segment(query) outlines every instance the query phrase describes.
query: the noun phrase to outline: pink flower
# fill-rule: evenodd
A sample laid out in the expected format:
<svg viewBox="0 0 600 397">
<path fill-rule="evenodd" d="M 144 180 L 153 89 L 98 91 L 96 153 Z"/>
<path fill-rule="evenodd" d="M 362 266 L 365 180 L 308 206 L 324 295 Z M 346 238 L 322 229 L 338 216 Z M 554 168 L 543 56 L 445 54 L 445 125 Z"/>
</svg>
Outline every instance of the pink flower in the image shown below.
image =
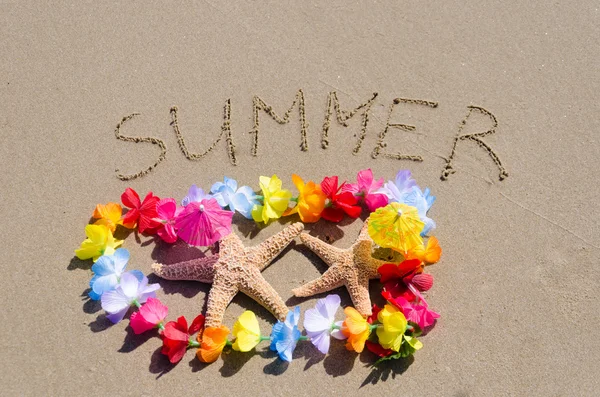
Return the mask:
<svg viewBox="0 0 600 397">
<path fill-rule="evenodd" d="M 441 315 L 429 309 L 427 303 L 421 295 L 416 303 L 412 303 L 400 296 L 389 302 L 393 304 L 402 311 L 408 321 L 415 323 L 422 329 L 434 324 L 436 320 Z"/>
<path fill-rule="evenodd" d="M 175 199 L 171 198 L 167 198 L 160 200 L 157 204 L 157 221 L 163 224 L 163 227 L 158 230 L 157 233 L 162 240 L 168 243 L 175 243 L 178 237 L 176 231 L 175 224 L 175 220 L 183 208 L 178 208 Z"/>
<path fill-rule="evenodd" d="M 366 169 L 358 172 L 356 184 L 347 184 L 342 187 L 342 192 L 349 191 L 358 197 L 362 197 L 367 206 L 371 212 L 375 211 L 378 208 L 383 207 L 388 204 L 388 197 L 384 194 L 374 192 L 381 188 L 384 182 L 383 178 L 376 181 L 374 180 L 372 170 L 370 169 Z"/>
<path fill-rule="evenodd" d="M 139 311 L 132 314 L 130 318 L 130 324 L 135 334 L 140 334 L 154 328 L 159 327 L 166 317 L 168 313 L 168 308 L 155 298 L 148 298 L 145 304 L 140 307 Z"/>
</svg>

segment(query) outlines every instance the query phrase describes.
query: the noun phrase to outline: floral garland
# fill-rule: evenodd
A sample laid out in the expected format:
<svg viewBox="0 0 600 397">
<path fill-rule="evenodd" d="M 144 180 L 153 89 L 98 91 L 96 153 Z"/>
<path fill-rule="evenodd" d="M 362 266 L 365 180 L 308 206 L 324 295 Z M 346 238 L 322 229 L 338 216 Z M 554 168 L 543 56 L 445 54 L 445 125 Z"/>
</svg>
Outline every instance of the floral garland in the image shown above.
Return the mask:
<svg viewBox="0 0 600 397">
<path fill-rule="evenodd" d="M 427 236 L 436 224 L 426 215 L 435 200 L 428 188 L 423 191 L 416 184 L 408 170 L 399 171 L 394 181 L 374 180 L 371 169 L 359 171 L 356 183 L 339 183 L 337 176 L 325 177 L 319 185 L 312 181 L 305 183 L 298 175 L 291 175 L 299 194 L 293 198 L 291 191 L 282 188 L 282 181 L 276 176 L 260 178 L 261 195 L 248 186 L 239 187 L 236 181 L 226 177 L 212 186 L 208 194 L 193 184 L 179 206 L 174 198 L 160 199 L 149 192 L 143 200 L 129 187 L 120 198 L 127 212 L 118 203 L 98 204 L 93 213 L 94 223 L 86 226 L 85 231 L 87 238 L 75 252 L 79 260 L 93 259 L 89 297 L 100 301 L 109 321 L 119 323 L 131 308 L 138 308 L 130 315 L 130 325 L 136 335 L 156 328 L 163 343 L 162 353 L 173 363 L 179 362 L 188 348 L 197 348 L 197 356 L 203 362 L 214 362 L 226 346 L 240 352 L 248 352 L 264 341 L 270 342 L 270 349 L 277 352 L 282 360 L 291 361 L 293 351 L 299 341 L 310 341 L 323 355 L 329 351 L 330 337 L 346 340 L 346 349 L 360 353 L 365 347 L 380 358 L 376 362 L 410 356 L 424 345 L 416 338 L 434 325 L 439 314 L 430 309 L 423 295 L 433 285 L 433 277 L 423 272 L 425 266 L 439 261 L 441 249 L 436 238 Z M 306 311 L 303 324 L 306 336 L 299 329 L 300 307 L 291 310 L 284 321 L 278 321 L 267 336 L 262 334 L 255 314 L 247 310 L 237 319 L 232 330 L 225 326 L 204 328 L 204 316 L 200 313 L 189 326 L 184 316 L 165 323 L 169 309 L 155 297 L 160 284 L 149 284 L 146 276 L 138 270 L 125 271 L 130 254 L 113 235 L 118 225 L 149 235 L 156 235 L 169 244 L 181 239 L 192 246 L 212 246 L 231 231 L 233 213 L 237 212 L 259 223 L 267 223 L 273 219 L 297 214 L 303 223 L 313 223 L 322 219 L 338 223 L 346 216 L 358 219 L 363 209 L 362 204 L 370 211 L 368 232 L 375 244 L 392 250 L 397 259 L 378 268 L 383 285 L 382 296 L 387 301 L 382 309 L 373 304 L 373 314 L 366 318 L 351 306 L 344 308 L 345 319 L 339 322 L 335 318 L 341 302 L 339 295 L 330 295 L 317 301 L 316 306 Z"/>
</svg>

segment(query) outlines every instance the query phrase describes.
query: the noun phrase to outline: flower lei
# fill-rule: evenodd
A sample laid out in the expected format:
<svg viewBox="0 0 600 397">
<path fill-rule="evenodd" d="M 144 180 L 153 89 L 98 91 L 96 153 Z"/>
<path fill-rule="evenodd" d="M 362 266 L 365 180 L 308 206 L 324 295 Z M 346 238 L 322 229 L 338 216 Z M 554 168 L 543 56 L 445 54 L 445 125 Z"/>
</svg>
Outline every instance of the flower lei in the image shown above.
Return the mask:
<svg viewBox="0 0 600 397">
<path fill-rule="evenodd" d="M 439 261 L 441 250 L 436 237 L 426 237 L 436 224 L 426 215 L 435 200 L 428 188 L 423 191 L 417 186 L 408 170 L 399 171 L 394 181 L 375 180 L 370 169 L 359 171 L 356 183 L 338 183 L 338 176 L 325 177 L 321 183 L 305 182 L 297 175 L 292 175 L 292 180 L 299 193 L 296 197 L 282 187 L 282 181 L 276 176 L 260 178 L 261 195 L 248 186 L 239 187 L 236 181 L 226 177 L 213 185 L 208 194 L 193 184 L 180 207 L 173 198 L 160 199 L 149 192 L 143 201 L 131 187 L 122 194 L 121 201 L 128 210 L 125 215 L 119 203 L 98 204 L 93 213 L 94 223 L 86 226 L 85 231 L 87 238 L 75 252 L 79 260 L 93 259 L 89 296 L 93 300 L 100 300 L 109 320 L 114 323 L 120 322 L 131 308 L 137 308 L 130 316 L 130 325 L 136 335 L 156 328 L 163 343 L 162 351 L 173 364 L 179 362 L 188 348 L 197 348 L 197 357 L 204 362 L 214 362 L 226 346 L 240 352 L 248 352 L 264 341 L 270 342 L 270 349 L 277 352 L 281 360 L 290 361 L 298 341 L 310 341 L 323 355 L 329 351 L 330 337 L 346 341 L 346 349 L 360 353 L 365 347 L 380 358 L 375 363 L 410 356 L 424 345 L 416 338 L 434 325 L 439 314 L 430 309 L 422 293 L 430 289 L 433 283 L 432 276 L 423 272 L 425 266 Z M 383 265 L 378 269 L 383 285 L 382 295 L 386 302 L 382 309 L 373 304 L 373 314 L 365 319 L 353 306 L 344 308 L 345 320 L 334 320 L 341 301 L 339 295 L 330 295 L 317 301 L 316 306 L 306 311 L 303 324 L 306 336 L 299 329 L 300 307 L 291 310 L 284 321 L 277 321 L 269 335 L 262 335 L 255 313 L 246 310 L 230 329 L 224 325 L 204 329 L 204 316 L 200 313 L 189 326 L 184 316 L 165 323 L 169 309 L 155 297 L 160 284 L 149 284 L 146 276 L 138 270 L 125 271 L 130 254 L 113 235 L 118 225 L 149 235 L 155 234 L 167 243 L 174 243 L 180 238 L 189 244 L 197 246 L 210 246 L 231 231 L 232 214 L 236 212 L 259 223 L 297 214 L 304 223 L 313 223 L 322 219 L 338 223 L 346 216 L 358 218 L 363 210 L 361 203 L 370 211 L 368 233 L 378 246 L 390 249 L 397 261 Z M 211 221 L 201 228 L 190 226 L 189 213 L 199 211 L 210 215 Z M 227 338 L 231 332 L 233 340 Z"/>
</svg>

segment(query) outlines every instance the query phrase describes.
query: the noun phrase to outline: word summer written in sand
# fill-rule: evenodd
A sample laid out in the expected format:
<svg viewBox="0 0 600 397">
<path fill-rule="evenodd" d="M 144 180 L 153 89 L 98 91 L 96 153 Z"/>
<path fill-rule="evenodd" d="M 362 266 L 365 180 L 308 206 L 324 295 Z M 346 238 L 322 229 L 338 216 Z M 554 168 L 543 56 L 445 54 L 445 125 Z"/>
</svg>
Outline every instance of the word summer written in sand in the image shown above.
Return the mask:
<svg viewBox="0 0 600 397">
<path fill-rule="evenodd" d="M 499 170 L 499 179 L 503 180 L 509 175 L 498 155 L 482 138 L 494 134 L 498 125 L 497 118 L 489 111 L 479 106 L 467 106 L 467 113 L 459 124 L 449 155 L 445 160 L 446 164 L 441 174 L 441 180 L 447 180 L 449 176 L 455 172 L 453 162 L 460 142 L 470 141 L 475 143 L 488 154 Z M 327 102 L 321 134 L 321 147 L 326 150 L 329 145 L 329 131 L 334 118 L 342 127 L 348 127 L 348 122 L 358 113 L 361 120 L 360 130 L 356 136 L 356 142 L 352 150 L 352 154 L 358 154 L 366 137 L 369 120 L 369 111 L 378 97 L 378 93 L 373 93 L 369 99 L 350 110 L 341 109 L 336 91 L 330 91 L 327 97 Z M 253 127 L 251 131 L 251 156 L 258 156 L 261 111 L 280 124 L 290 123 L 292 113 L 297 107 L 300 124 L 300 150 L 308 151 L 307 133 L 308 125 L 306 121 L 305 98 L 304 92 L 299 89 L 291 105 L 282 115 L 258 96 L 253 96 Z M 377 141 L 371 152 L 372 159 L 384 158 L 422 162 L 423 158 L 419 155 L 411 155 L 400 153 L 390 153 L 386 151 L 389 130 L 415 131 L 416 126 L 392 122 L 392 118 L 395 108 L 401 104 L 438 108 L 437 102 L 418 99 L 394 98 L 388 106 L 387 119 L 383 128 L 378 134 Z M 180 129 L 178 119 L 178 108 L 174 106 L 170 108 L 171 123 L 181 151 L 188 160 L 199 160 L 214 150 L 221 141 L 225 139 L 227 154 L 232 165 L 238 165 L 235 145 L 231 131 L 231 100 L 227 99 L 224 106 L 223 121 L 220 134 L 203 153 L 190 153 Z M 124 124 L 140 113 L 134 113 L 124 117 L 116 126 L 115 135 L 118 140 L 136 143 L 148 143 L 158 146 L 161 151 L 155 163 L 145 169 L 133 174 L 117 174 L 118 178 L 125 181 L 135 179 L 149 173 L 159 165 L 166 157 L 167 147 L 163 140 L 152 137 L 137 137 L 123 135 L 121 130 Z M 487 130 L 466 134 L 462 132 L 473 112 L 489 117 L 490 125 Z"/>
</svg>

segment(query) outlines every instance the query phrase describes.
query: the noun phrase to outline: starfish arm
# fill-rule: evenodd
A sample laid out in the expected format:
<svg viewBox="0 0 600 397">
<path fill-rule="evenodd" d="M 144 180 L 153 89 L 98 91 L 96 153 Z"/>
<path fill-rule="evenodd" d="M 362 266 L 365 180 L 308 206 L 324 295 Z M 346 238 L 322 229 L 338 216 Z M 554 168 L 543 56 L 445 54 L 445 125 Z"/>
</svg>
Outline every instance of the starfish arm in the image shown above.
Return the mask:
<svg viewBox="0 0 600 397">
<path fill-rule="evenodd" d="M 332 290 L 343 285 L 345 280 L 344 281 L 345 274 L 336 266 L 330 268 L 318 278 L 292 290 L 293 294 L 298 297 L 307 297 Z"/>
<path fill-rule="evenodd" d="M 219 242 L 219 252 L 221 257 L 228 257 L 235 254 L 238 250 L 239 251 L 245 250 L 243 244 L 239 237 L 233 232 L 222 238 Z"/>
<path fill-rule="evenodd" d="M 365 274 L 359 274 L 359 275 L 348 279 L 346 285 L 347 288 L 355 308 L 358 312 L 364 316 L 370 316 L 372 313 L 372 307 L 369 292 L 369 277 Z"/>
<path fill-rule="evenodd" d="M 369 234 L 368 233 L 368 219 L 366 219 L 362 227 L 358 237 L 357 240 L 358 241 L 368 241 L 372 242 L 372 240 Z"/>
<path fill-rule="evenodd" d="M 380 278 L 380 275 L 378 271 L 379 267 L 390 262 L 388 262 L 373 258 L 370 258 L 364 270 L 370 279 L 379 278 Z"/>
<path fill-rule="evenodd" d="M 275 290 L 264 278 L 260 272 L 253 273 L 243 280 L 240 287 L 240 291 L 247 295 L 266 308 L 280 321 L 284 321 L 289 310 L 280 296 Z"/>
<path fill-rule="evenodd" d="M 270 237 L 255 247 L 247 248 L 247 258 L 257 266 L 261 271 L 268 266 L 273 259 L 282 252 L 289 243 L 297 236 L 301 233 L 304 228 L 304 224 L 300 222 L 297 222 L 281 230 L 280 232 Z"/>
<path fill-rule="evenodd" d="M 335 247 L 328 244 L 317 238 L 306 233 L 302 233 L 300 236 L 301 241 L 312 251 L 318 255 L 329 266 L 331 266 L 342 261 L 342 257 L 345 251 Z"/>
<path fill-rule="evenodd" d="M 164 279 L 171 280 L 193 280 L 212 284 L 214 276 L 214 264 L 219 260 L 217 256 L 198 258 L 187 261 L 177 263 L 170 265 L 165 265 L 158 263 L 153 263 L 152 268 L 153 272 L 158 276 Z"/>
<path fill-rule="evenodd" d="M 238 291 L 238 286 L 226 277 L 220 277 L 217 274 L 209 292 L 205 320 L 205 327 L 219 327 L 222 323 L 226 308 Z"/>
</svg>

